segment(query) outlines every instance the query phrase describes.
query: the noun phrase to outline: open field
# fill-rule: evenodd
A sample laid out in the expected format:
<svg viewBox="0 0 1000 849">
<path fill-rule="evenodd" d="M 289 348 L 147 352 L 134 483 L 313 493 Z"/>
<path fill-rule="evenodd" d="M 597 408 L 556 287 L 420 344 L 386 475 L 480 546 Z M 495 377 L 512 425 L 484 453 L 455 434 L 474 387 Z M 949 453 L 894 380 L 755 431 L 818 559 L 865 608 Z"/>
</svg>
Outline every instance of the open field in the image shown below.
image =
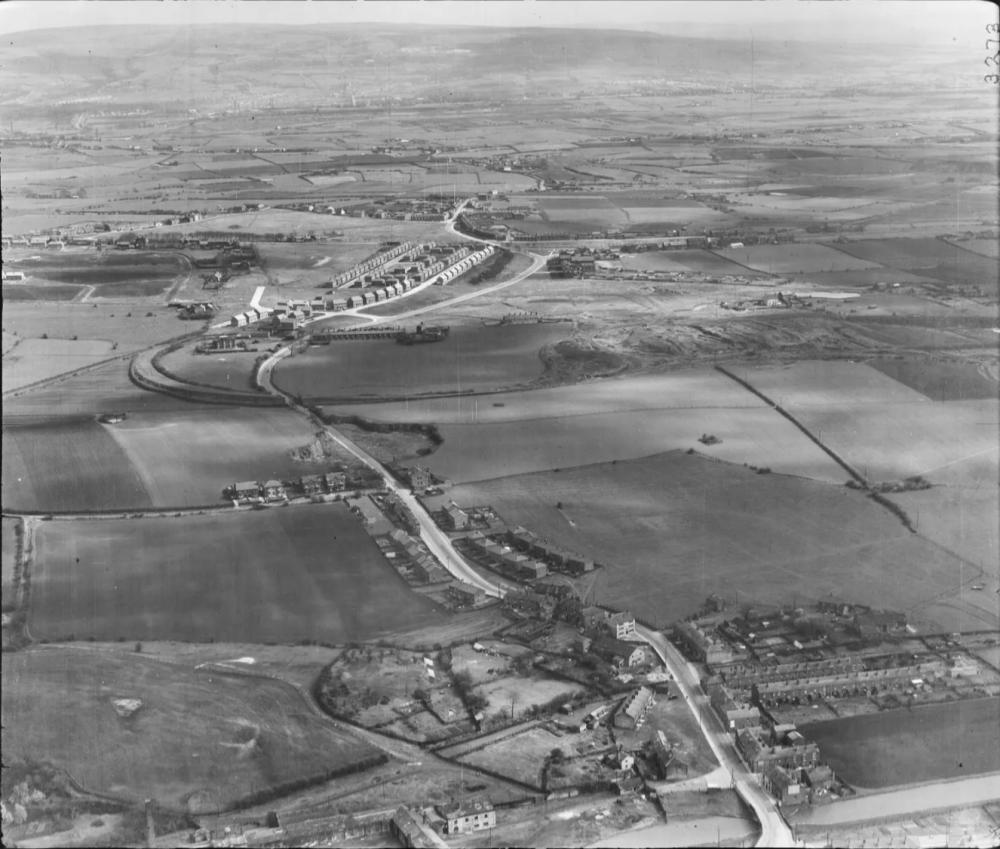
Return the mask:
<svg viewBox="0 0 1000 849">
<path fill-rule="evenodd" d="M 1000 771 L 1000 750 L 996 745 L 996 730 L 1000 723 L 1000 701 L 991 698 L 945 703 L 802 726 L 801 730 L 811 740 L 819 744 L 823 757 L 848 784 L 866 788 L 880 788 L 906 783 L 961 777 Z"/>
<path fill-rule="evenodd" d="M 720 249 L 714 252 L 725 258 L 757 270 L 772 274 L 784 274 L 798 272 L 827 272 L 874 268 L 876 263 L 841 253 L 829 247 L 814 243 L 794 243 L 773 245 L 755 245 L 743 247 L 729 247 Z"/>
<path fill-rule="evenodd" d="M 988 375 L 973 362 L 956 360 L 934 361 L 927 358 L 900 358 L 874 359 L 867 364 L 873 368 L 935 401 L 945 401 L 996 398 L 1000 390 L 997 380 Z"/>
<path fill-rule="evenodd" d="M 3 420 L 6 425 L 22 419 L 36 420 L 62 416 L 72 417 L 119 411 L 132 412 L 181 411 L 188 412 L 199 409 L 218 409 L 218 406 L 186 401 L 160 393 L 142 390 L 130 381 L 128 375 L 129 362 L 125 359 L 108 362 L 79 373 L 60 377 L 41 386 L 5 397 L 3 401 Z"/>
<path fill-rule="evenodd" d="M 748 382 L 775 402 L 789 409 L 805 407 L 837 407 L 849 400 L 850 405 L 899 403 L 906 404 L 929 403 L 926 396 L 864 363 L 848 361 L 800 361 L 789 364 L 765 367 L 754 366 L 730 367 L 730 371 Z"/>
<path fill-rule="evenodd" d="M 8 758 L 19 754 L 63 768 L 88 789 L 136 801 L 151 797 L 164 806 L 208 813 L 265 789 L 358 763 L 377 754 L 370 746 L 310 714 L 297 691 L 278 682 L 197 672 L 133 654 L 112 655 L 70 646 L 26 651 L 5 657 L 3 668 L 4 700 L 3 747 Z M 114 700 L 139 699 L 142 705 L 130 718 L 118 715 Z"/>
<path fill-rule="evenodd" d="M 234 351 L 197 353 L 194 348 L 202 340 L 196 340 L 164 355 L 159 360 L 159 365 L 166 373 L 182 381 L 244 391 L 253 389 L 257 386 L 252 378 L 255 362 L 260 356 L 266 356 L 267 349 L 275 344 L 274 340 L 263 339 L 254 344 L 254 351 Z"/>
<path fill-rule="evenodd" d="M 540 788 L 541 784 L 543 762 L 552 750 L 564 742 L 562 737 L 542 726 L 535 726 L 478 751 L 473 752 L 461 758 L 461 762 L 482 767 L 524 783 Z"/>
<path fill-rule="evenodd" d="M 1000 279 L 1000 266 L 997 259 L 967 250 L 940 239 L 922 239 L 899 238 L 844 242 L 837 244 L 835 248 L 847 255 L 910 271 L 934 278 L 944 283 L 961 287 L 972 286 L 980 287 L 989 296 L 996 297 Z"/>
<path fill-rule="evenodd" d="M 43 525 L 37 536 L 30 621 L 33 636 L 53 639 L 72 634 L 78 637 L 246 642 L 317 640 L 327 642 L 366 639 L 399 627 L 424 625 L 447 618 L 421 595 L 410 592 L 347 508 L 340 503 L 197 516 L 110 520 L 54 521 Z"/>
<path fill-rule="evenodd" d="M 54 340 L 70 340 L 75 336 L 83 340 L 103 340 L 117 345 L 117 352 L 133 351 L 199 328 L 196 322 L 181 323 L 177 320 L 174 310 L 158 305 L 147 304 L 137 301 L 130 303 L 87 303 L 75 302 L 46 303 L 42 309 L 36 304 L 21 301 L 3 305 L 3 329 L 24 339 L 43 339 L 43 334 Z"/>
<path fill-rule="evenodd" d="M 180 276 L 186 272 L 187 266 L 183 259 L 176 254 L 139 251 L 116 252 L 108 250 L 100 252 L 84 248 L 55 252 L 31 253 L 23 249 L 3 258 L 8 270 L 22 271 L 32 280 L 42 280 L 54 283 L 95 286 L 92 298 L 148 297 L 162 293 Z"/>
<path fill-rule="evenodd" d="M 4 302 L 13 301 L 27 301 L 31 302 L 46 301 L 72 301 L 84 292 L 83 286 L 41 283 L 21 283 L 9 285 L 5 282 L 2 286 L 2 297 Z"/>
<path fill-rule="evenodd" d="M 895 480 L 921 474 L 932 483 L 978 488 L 996 486 L 1000 451 L 997 440 L 998 400 L 974 400 L 925 403 L 874 403 L 820 407 L 797 406 L 789 401 L 787 409 L 827 445 L 872 481 Z"/>
<path fill-rule="evenodd" d="M 2 502 L 7 509 L 34 512 L 149 507 L 152 501 L 143 480 L 109 430 L 111 426 L 101 425 L 91 418 L 60 417 L 14 425 L 4 422 L 3 431 Z"/>
<path fill-rule="evenodd" d="M 696 273 L 740 275 L 745 277 L 754 278 L 761 276 L 757 273 L 724 258 L 708 250 L 673 250 L 669 251 L 646 251 L 630 254 L 622 254 L 621 260 L 622 266 L 626 268 L 647 271 L 665 271 L 683 273 Z"/>
<path fill-rule="evenodd" d="M 583 686 L 569 682 L 540 676 L 528 677 L 503 677 L 481 684 L 475 688 L 475 692 L 487 699 L 488 705 L 483 711 L 488 717 L 496 714 L 509 716 L 512 711 L 515 718 L 521 718 L 535 706 L 540 706 L 557 698 L 565 697 L 566 702 L 572 697 L 586 691 Z"/>
<path fill-rule="evenodd" d="M 437 424 L 444 443 L 426 460 L 433 470 L 459 483 L 555 468 L 565 468 L 612 460 L 629 460 L 669 450 L 693 448 L 712 457 L 840 483 L 847 474 L 793 426 L 754 396 L 714 370 L 695 369 L 663 375 L 628 377 L 548 389 L 465 398 L 327 408 L 336 414 L 355 414 L 378 421 L 411 421 Z M 705 433 L 715 434 L 722 442 L 707 447 L 697 441 Z"/>
<path fill-rule="evenodd" d="M 112 343 L 103 340 L 75 339 L 24 339 L 12 350 L 2 357 L 2 384 L 6 392 L 70 371 L 105 360 L 114 355 Z"/>
<path fill-rule="evenodd" d="M 345 342 L 311 348 L 304 353 L 283 361 L 274 370 L 274 383 L 286 392 L 319 399 L 391 396 L 416 396 L 428 393 L 486 391 L 527 383 L 541 375 L 542 367 L 538 352 L 541 347 L 570 335 L 565 327 L 558 325 L 516 325 L 503 327 L 453 328 L 446 339 L 436 343 L 407 346 L 388 340 Z M 406 324 L 412 331 L 416 322 Z"/>
<path fill-rule="evenodd" d="M 490 504 L 510 523 L 521 524 L 555 543 L 589 555 L 608 567 L 598 574 L 595 593 L 601 603 L 628 609 L 657 623 L 671 622 L 693 613 L 709 593 L 744 602 L 776 603 L 817 599 L 832 593 L 879 607 L 909 611 L 932 600 L 941 601 L 961 593 L 963 584 L 975 578 L 956 557 L 906 531 L 896 517 L 854 490 L 775 474 L 760 475 L 739 467 L 677 452 L 634 460 L 502 478 L 454 487 L 446 496 L 460 504 Z M 985 613 L 960 617 L 971 627 L 996 627 L 996 617 Z"/>
<path fill-rule="evenodd" d="M 213 409 L 156 413 L 138 413 L 119 424 L 106 427 L 129 459 L 150 495 L 155 507 L 222 504 L 222 488 L 238 481 L 294 478 L 325 469 L 294 460 L 289 452 L 312 442 L 316 436 L 305 419 L 284 408 L 256 408 L 217 407 Z"/>
</svg>

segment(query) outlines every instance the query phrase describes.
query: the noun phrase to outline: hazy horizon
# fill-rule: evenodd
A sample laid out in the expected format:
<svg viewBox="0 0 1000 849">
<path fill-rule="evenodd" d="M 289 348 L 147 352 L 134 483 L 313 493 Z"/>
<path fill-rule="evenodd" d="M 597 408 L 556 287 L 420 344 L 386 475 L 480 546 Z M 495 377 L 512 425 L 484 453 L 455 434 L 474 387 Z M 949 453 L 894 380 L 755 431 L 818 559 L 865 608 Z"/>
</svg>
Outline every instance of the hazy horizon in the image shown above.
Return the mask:
<svg viewBox="0 0 1000 849">
<path fill-rule="evenodd" d="M 445 0 L 433 3 L 408 0 L 351 0 L 334 3 L 318 3 L 307 0 L 236 2 L 229 0 L 170 2 L 91 0 L 85 3 L 56 1 L 43 3 L 7 0 L 0 15 L 0 31 L 6 35 L 52 29 L 138 25 L 145 26 L 263 25 L 268 26 L 367 25 L 415 25 L 510 28 L 607 28 L 702 38 L 814 41 L 910 44 L 931 47 L 957 42 L 972 46 L 985 37 L 985 25 L 998 17 L 996 6 L 975 0 L 844 0 L 836 3 L 819 0 L 785 0 L 697 2 L 663 0 L 610 2 L 603 0 L 571 4 L 557 0 Z"/>
</svg>

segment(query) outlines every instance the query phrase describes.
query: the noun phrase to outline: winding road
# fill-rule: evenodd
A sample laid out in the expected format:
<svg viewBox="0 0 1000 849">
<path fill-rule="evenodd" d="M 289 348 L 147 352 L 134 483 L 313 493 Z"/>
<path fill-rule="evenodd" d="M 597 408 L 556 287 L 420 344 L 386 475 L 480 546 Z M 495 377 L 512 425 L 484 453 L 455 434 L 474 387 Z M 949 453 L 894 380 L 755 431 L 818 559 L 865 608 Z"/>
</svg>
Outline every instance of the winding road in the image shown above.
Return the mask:
<svg viewBox="0 0 1000 849">
<path fill-rule="evenodd" d="M 677 683 L 682 695 L 721 766 L 730 779 L 731 785 L 753 811 L 762 829 L 758 846 L 787 847 L 795 845 L 792 833 L 775 804 L 743 762 L 730 735 L 719 726 L 706 696 L 701 690 L 697 672 L 662 633 L 637 625 L 637 634 L 655 650 Z M 410 490 L 394 478 L 374 457 L 338 431 L 321 420 L 310 410 L 274 385 L 272 377 L 274 367 L 291 352 L 287 347 L 277 351 L 262 364 L 257 375 L 258 384 L 266 391 L 283 399 L 288 406 L 305 416 L 341 447 L 381 476 L 387 489 L 395 493 L 412 511 L 420 526 L 420 537 L 429 550 L 454 577 L 478 588 L 490 596 L 501 597 L 512 588 L 502 582 L 494 583 L 480 576 L 457 552 L 447 534 L 440 529 Z M 446 301 L 375 320 L 393 322 L 457 304 L 515 284 L 539 270 L 547 259 L 543 255 L 531 254 L 532 262 L 528 269 L 509 280 Z"/>
</svg>

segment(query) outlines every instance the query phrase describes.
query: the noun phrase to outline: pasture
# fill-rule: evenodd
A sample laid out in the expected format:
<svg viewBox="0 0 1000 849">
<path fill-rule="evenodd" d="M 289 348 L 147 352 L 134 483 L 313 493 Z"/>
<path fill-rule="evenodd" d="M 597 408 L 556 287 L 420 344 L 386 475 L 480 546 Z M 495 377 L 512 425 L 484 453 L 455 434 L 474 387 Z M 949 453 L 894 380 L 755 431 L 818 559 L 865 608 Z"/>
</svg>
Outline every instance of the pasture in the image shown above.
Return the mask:
<svg viewBox="0 0 1000 849">
<path fill-rule="evenodd" d="M 165 354 L 158 362 L 162 370 L 179 380 L 193 383 L 244 391 L 253 389 L 256 385 L 252 378 L 255 362 L 258 357 L 266 354 L 266 350 L 273 342 L 262 340 L 255 345 L 256 351 L 235 351 L 200 353 L 194 351 L 197 341 Z"/>
<path fill-rule="evenodd" d="M 876 359 L 869 362 L 871 367 L 935 401 L 945 401 L 996 398 L 1000 389 L 996 379 L 986 374 L 974 362 L 959 360 L 935 360 L 913 357 L 903 357 L 888 359 Z"/>
<path fill-rule="evenodd" d="M 454 327 L 445 341 L 409 346 L 397 344 L 393 339 L 339 343 L 311 348 L 304 353 L 284 360 L 274 369 L 274 383 L 284 391 L 316 399 L 398 396 L 418 396 L 423 394 L 488 391 L 527 383 L 541 375 L 542 365 L 538 352 L 541 347 L 570 335 L 568 328 L 558 325 L 515 325 L 503 327 Z M 412 319 L 405 326 L 412 331 L 418 321 Z"/>
<path fill-rule="evenodd" d="M 45 339 L 27 338 L 2 357 L 2 382 L 5 392 L 15 389 L 70 371 L 100 362 L 114 356 L 112 343 L 96 339 Z"/>
<path fill-rule="evenodd" d="M 724 258 L 756 270 L 772 274 L 780 274 L 814 272 L 829 272 L 876 268 L 875 262 L 849 255 L 817 243 L 791 243 L 787 244 L 719 248 L 715 253 Z"/>
<path fill-rule="evenodd" d="M 290 642 L 304 639 L 332 642 L 369 639 L 392 629 L 427 625 L 447 618 L 430 601 L 408 589 L 346 506 L 336 503 L 194 516 L 53 521 L 39 527 L 32 581 L 31 630 L 37 638 L 58 639 L 72 634 L 79 638 L 251 642 Z"/>
<path fill-rule="evenodd" d="M 956 286 L 978 286 L 994 296 L 1000 283 L 1000 261 L 995 257 L 988 256 L 968 250 L 940 239 L 891 238 L 853 241 L 836 244 L 836 249 L 846 255 L 913 272 Z"/>
<path fill-rule="evenodd" d="M 660 625 L 688 616 L 713 592 L 732 601 L 773 604 L 821 598 L 832 593 L 876 606 L 907 611 L 958 594 L 968 577 L 959 558 L 906 531 L 897 518 L 858 492 L 842 487 L 777 474 L 761 475 L 743 468 L 676 451 L 636 460 L 514 476 L 454 487 L 447 496 L 460 504 L 490 504 L 511 524 L 521 524 L 555 543 L 590 556 L 608 567 L 597 574 L 595 593 L 601 603 L 627 609 Z"/>
<path fill-rule="evenodd" d="M 349 733 L 335 728 L 307 710 L 301 695 L 288 685 L 272 680 L 198 671 L 134 654 L 113 654 L 73 647 L 53 647 L 20 652 L 5 657 L 2 673 L 4 696 L 3 748 L 8 757 L 23 756 L 65 769 L 87 789 L 136 802 L 152 797 L 162 806 L 209 814 L 256 793 L 295 780 L 317 777 L 332 769 L 346 768 L 378 755 L 375 749 Z M 114 701 L 120 699 L 139 699 L 142 706 L 131 716 L 119 716 Z"/>
<path fill-rule="evenodd" d="M 129 459 L 156 507 L 173 507 L 222 503 L 222 489 L 235 481 L 295 478 L 318 470 L 291 458 L 290 450 L 310 444 L 316 436 L 306 420 L 286 408 L 245 408 L 216 406 L 212 409 L 155 413 L 137 413 L 120 424 L 107 426 L 110 433 Z"/>
<path fill-rule="evenodd" d="M 541 788 L 542 772 L 543 763 L 552 750 L 564 742 L 561 736 L 555 734 L 542 726 L 533 726 L 521 732 L 511 735 L 478 751 L 472 752 L 460 758 L 460 762 L 475 766 L 480 766 L 491 771 L 535 787 Z"/>
<path fill-rule="evenodd" d="M 996 745 L 996 730 L 1000 725 L 1000 699 L 984 698 L 973 700 L 921 706 L 803 726 L 800 730 L 811 740 L 819 744 L 824 760 L 849 784 L 868 789 L 882 788 L 900 784 L 965 777 L 983 773 L 1000 771 L 1000 749 Z"/>
<path fill-rule="evenodd" d="M 94 286 L 93 298 L 147 297 L 162 294 L 186 269 L 186 263 L 175 254 L 140 251 L 97 251 L 73 249 L 27 256 L 10 262 L 10 269 L 21 271 L 35 279 L 47 280 L 53 283 Z"/>
<path fill-rule="evenodd" d="M 624 268 L 646 271 L 663 271 L 683 273 L 696 273 L 732 275 L 755 278 L 761 275 L 726 259 L 711 251 L 696 249 L 696 250 L 647 251 L 631 254 L 622 254 L 621 261 Z"/>
<path fill-rule="evenodd" d="M 100 425 L 92 418 L 61 417 L 38 420 L 19 420 L 17 424 L 4 423 L 3 429 L 2 501 L 6 509 L 34 512 L 114 509 L 135 509 L 152 506 L 150 494 L 126 454 L 108 431 L 111 426 Z"/>
<path fill-rule="evenodd" d="M 630 460 L 668 450 L 693 448 L 715 458 L 841 483 L 847 474 L 785 419 L 764 405 L 757 397 L 712 369 L 694 369 L 668 374 L 620 378 L 533 391 L 496 394 L 473 398 L 455 398 L 326 408 L 333 413 L 358 415 L 378 421 L 437 423 L 444 442 L 428 459 L 430 468 L 454 481 L 465 482 L 615 460 Z M 699 436 L 711 432 L 722 441 L 709 447 L 698 442 Z"/>
</svg>

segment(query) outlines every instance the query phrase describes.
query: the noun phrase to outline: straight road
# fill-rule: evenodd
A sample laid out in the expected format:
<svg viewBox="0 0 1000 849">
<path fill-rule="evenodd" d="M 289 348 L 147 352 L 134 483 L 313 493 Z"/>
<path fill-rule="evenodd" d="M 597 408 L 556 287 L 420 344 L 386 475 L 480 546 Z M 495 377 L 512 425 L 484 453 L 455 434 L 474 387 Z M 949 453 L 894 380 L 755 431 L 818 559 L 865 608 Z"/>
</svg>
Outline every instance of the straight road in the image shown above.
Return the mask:
<svg viewBox="0 0 1000 849">
<path fill-rule="evenodd" d="M 752 809 L 761 826 L 761 835 L 756 845 L 770 847 L 791 847 L 795 845 L 792 832 L 782 817 L 774 801 L 763 789 L 743 762 L 730 735 L 719 726 L 706 696 L 701 691 L 697 673 L 674 646 L 660 633 L 637 624 L 636 631 L 657 653 L 675 680 L 680 691 L 720 764 L 728 771 L 733 787 Z"/>
</svg>

